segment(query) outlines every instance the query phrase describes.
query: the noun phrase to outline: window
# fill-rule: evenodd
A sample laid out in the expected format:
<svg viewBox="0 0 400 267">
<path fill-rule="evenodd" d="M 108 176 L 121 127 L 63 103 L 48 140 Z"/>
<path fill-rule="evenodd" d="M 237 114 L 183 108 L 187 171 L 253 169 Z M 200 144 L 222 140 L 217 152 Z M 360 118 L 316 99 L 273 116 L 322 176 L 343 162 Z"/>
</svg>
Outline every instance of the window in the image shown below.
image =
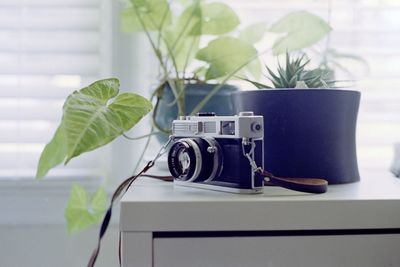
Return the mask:
<svg viewBox="0 0 400 267">
<path fill-rule="evenodd" d="M 110 61 L 108 60 L 110 47 L 107 42 L 111 22 L 107 7 L 107 1 L 95 0 L 2 0 L 0 4 L 0 178 L 30 178 L 34 177 L 39 156 L 44 146 L 50 139 L 61 118 L 62 106 L 66 96 L 74 90 L 86 85 L 107 74 Z M 91 153 L 71 162 L 69 168 L 59 168 L 51 172 L 49 176 L 92 176 L 99 171 L 94 168 L 107 165 L 99 164 L 105 158 L 108 152 L 104 151 L 97 153 Z"/>
<path fill-rule="evenodd" d="M 34 176 L 38 158 L 45 143 L 49 141 L 60 119 L 62 102 L 70 92 L 109 74 L 111 48 L 108 43 L 111 25 L 110 0 L 2 0 L 0 4 L 0 179 L 13 177 L 30 178 Z M 368 67 L 353 60 L 348 60 L 342 63 L 352 70 L 352 77 L 339 70 L 339 79 L 354 79 L 358 81 L 356 86 L 362 93 L 358 127 L 358 153 L 360 168 L 364 167 L 387 170 L 393 157 L 393 144 L 400 141 L 400 79 L 398 75 L 400 53 L 396 46 L 399 42 L 400 2 L 393 0 L 314 1 L 308 0 L 284 0 L 279 2 L 271 0 L 226 0 L 239 14 L 242 19 L 242 25 L 263 21 L 269 25 L 289 12 L 296 10 L 307 10 L 329 20 L 334 30 L 330 37 L 330 46 L 342 53 L 359 55 L 368 63 Z M 107 169 L 107 164 L 103 164 L 109 155 L 109 151 L 105 148 L 96 153 L 90 153 L 73 160 L 67 168 L 61 167 L 52 171 L 49 176 L 64 176 L 77 175 L 92 176 L 99 172 L 96 168 L 101 166 Z M 268 34 L 264 41 L 260 43 L 260 51 L 272 44 L 274 36 Z M 140 75 L 134 74 L 139 78 L 134 81 L 135 89 L 148 86 Z M 266 55 L 263 60 L 269 64 L 275 64 L 276 60 L 272 55 Z M 150 69 L 148 61 L 142 59 L 141 68 Z M 128 48 L 132 43 L 120 43 L 120 48 Z M 315 48 L 321 50 L 327 42 L 323 41 Z M 127 59 L 126 54 L 115 59 Z M 118 24 L 116 15 L 113 24 Z M 137 46 L 144 51 L 143 44 Z M 134 51 L 138 56 L 142 52 Z"/>
</svg>

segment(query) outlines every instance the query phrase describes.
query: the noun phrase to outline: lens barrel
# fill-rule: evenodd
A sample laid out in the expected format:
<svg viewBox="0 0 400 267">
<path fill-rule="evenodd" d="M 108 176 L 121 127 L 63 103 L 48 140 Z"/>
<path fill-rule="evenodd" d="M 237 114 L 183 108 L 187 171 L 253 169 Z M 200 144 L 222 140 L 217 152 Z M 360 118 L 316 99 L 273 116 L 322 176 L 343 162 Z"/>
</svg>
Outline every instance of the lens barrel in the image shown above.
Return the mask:
<svg viewBox="0 0 400 267">
<path fill-rule="evenodd" d="M 168 166 L 171 173 L 175 178 L 183 181 L 194 182 L 210 181 L 218 175 L 219 175 L 222 169 L 222 153 L 217 141 L 212 138 L 184 138 L 176 141 L 171 148 L 168 155 Z"/>
</svg>

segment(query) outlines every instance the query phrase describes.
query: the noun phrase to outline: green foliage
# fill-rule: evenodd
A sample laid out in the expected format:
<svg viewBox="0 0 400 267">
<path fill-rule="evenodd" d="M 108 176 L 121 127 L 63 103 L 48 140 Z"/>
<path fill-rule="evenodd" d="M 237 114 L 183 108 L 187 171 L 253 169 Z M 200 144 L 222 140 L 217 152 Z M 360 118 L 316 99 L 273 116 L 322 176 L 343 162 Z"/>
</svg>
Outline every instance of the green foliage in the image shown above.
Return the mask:
<svg viewBox="0 0 400 267">
<path fill-rule="evenodd" d="M 130 0 L 130 7 L 124 10 L 121 15 L 122 19 L 122 26 L 123 30 L 132 32 L 139 31 L 156 31 L 160 30 L 164 26 L 170 24 L 172 20 L 172 16 L 169 4 L 168 4 L 167 0 Z"/>
<path fill-rule="evenodd" d="M 268 74 L 269 72 L 270 77 L 268 77 L 276 89 L 277 88 L 325 88 L 334 86 L 335 81 L 331 80 L 331 74 L 330 70 L 322 68 L 321 67 L 309 70 L 306 70 L 305 67 L 309 64 L 310 60 L 306 59 L 304 54 L 301 56 L 291 60 L 289 53 L 286 53 L 286 57 L 285 66 L 283 67 L 278 63 L 277 73 L 274 73 L 267 65 L 266 67 Z M 268 86 L 258 82 L 247 79 L 243 79 L 251 83 L 259 89 L 264 88 L 272 88 Z"/>
<path fill-rule="evenodd" d="M 257 23 L 248 26 L 239 32 L 239 34 L 238 38 L 245 42 L 246 42 L 253 44 L 259 42 L 263 37 L 267 29 L 266 25 L 263 23 Z"/>
<path fill-rule="evenodd" d="M 197 59 L 207 62 L 210 65 L 206 73 L 206 79 L 213 79 L 227 75 L 244 65 L 257 56 L 257 50 L 253 46 L 234 37 L 221 37 L 212 41 L 204 48 L 199 50 L 196 56 Z"/>
<path fill-rule="evenodd" d="M 73 92 L 67 99 L 63 108 L 63 118 L 51 142 L 47 144 L 43 151 L 38 165 L 37 178 L 41 178 L 52 168 L 65 160 L 65 165 L 71 159 L 85 152 L 93 150 L 110 142 L 123 133 L 131 128 L 145 115 L 152 109 L 151 103 L 143 97 L 133 93 L 123 93 L 119 94 L 119 80 L 112 78 L 98 81 L 78 91 Z"/>
<path fill-rule="evenodd" d="M 285 35 L 277 39 L 273 45 L 273 54 L 278 55 L 284 53 L 308 47 L 318 42 L 332 30 L 328 23 L 319 17 L 308 12 L 304 11 L 298 11 L 290 13 L 275 23 L 270 27 L 269 31 L 277 33 L 281 33 Z"/>
<path fill-rule="evenodd" d="M 198 2 L 189 6 L 188 6 L 177 19 L 177 23 L 167 28 L 162 32 L 163 38 L 164 54 L 168 55 L 168 56 L 174 64 L 174 68 L 176 68 L 176 73 L 185 72 L 186 67 L 190 64 L 194 57 L 196 52 L 199 48 L 199 44 L 202 24 L 202 11 Z"/>
<path fill-rule="evenodd" d="M 90 200 L 86 191 L 81 185 L 75 184 L 72 188 L 65 212 L 65 216 L 67 223 L 67 228 L 69 233 L 72 233 L 80 231 L 100 222 L 104 215 L 105 211 L 107 207 L 107 194 L 103 188 L 99 188 L 92 196 Z"/>
<path fill-rule="evenodd" d="M 65 140 L 65 136 L 63 126 L 64 125 L 60 124 L 53 137 L 51 141 L 45 147 L 43 151 L 39 160 L 36 176 L 37 178 L 41 178 L 45 176 L 48 171 L 52 168 L 62 163 L 66 156 L 67 152 L 67 148 Z"/>
<path fill-rule="evenodd" d="M 218 43 L 220 36 L 228 34 L 236 30 L 240 23 L 239 18 L 232 8 L 223 3 L 215 2 L 208 2 L 199 0 L 191 1 L 179 1 L 183 11 L 174 15 L 168 2 L 159 0 L 153 0 L 149 1 L 143 0 L 131 0 L 131 5 L 122 13 L 122 25 L 123 29 L 133 31 L 144 31 L 151 44 L 155 54 L 159 61 L 162 72 L 160 76 L 166 79 L 185 79 L 193 73 L 197 75 L 205 74 L 205 76 L 196 76 L 195 78 L 199 80 L 206 81 L 210 79 L 216 79 L 221 77 L 227 75 L 227 67 L 220 64 L 206 64 L 200 65 L 201 69 L 208 68 L 205 72 L 188 71 L 193 62 L 197 57 L 201 50 L 199 46 L 202 38 L 211 35 L 217 37 L 208 43 L 209 46 L 214 41 Z M 256 73 L 252 76 L 257 77 L 260 72 L 260 62 L 253 63 L 248 67 L 246 73 Z M 236 38 L 238 46 L 242 47 L 243 40 Z M 238 49 L 238 53 L 242 52 L 246 53 L 249 51 Z M 157 3 L 161 6 L 160 10 L 156 9 Z M 246 54 L 236 56 L 242 58 L 247 55 Z M 246 45 L 251 47 L 254 43 L 250 43 Z M 146 12 L 142 11 L 144 5 Z M 229 69 L 235 69 L 235 66 Z"/>
<path fill-rule="evenodd" d="M 226 4 L 213 2 L 215 3 L 203 4 L 201 5 L 202 15 L 202 22 L 201 33 L 204 34 L 217 35 L 224 34 L 230 32 L 236 28 L 240 24 L 240 20 L 234 11 L 228 6 Z"/>
<path fill-rule="evenodd" d="M 315 44 L 331 30 L 328 24 L 318 17 L 304 11 L 291 13 L 276 23 L 269 29 L 262 23 L 251 25 L 236 34 L 240 21 L 234 10 L 225 4 L 200 0 L 182 0 L 174 2 L 181 5 L 181 9 L 172 9 L 168 0 L 128 0 L 128 5 L 121 15 L 123 30 L 133 32 L 144 32 L 160 65 L 161 86 L 173 80 L 171 88 L 177 99 L 179 115 L 185 115 L 184 96 L 185 81 L 189 79 L 204 82 L 214 79 L 223 80 L 204 99 L 200 101 L 193 111 L 199 111 L 211 97 L 225 82 L 236 74 L 257 79 L 261 73 L 261 64 L 257 57 L 258 53 L 254 45 L 261 40 L 267 30 L 285 34 L 274 43 L 273 50 L 275 54 L 300 49 Z M 49 170 L 63 162 L 67 164 L 72 158 L 105 145 L 133 127 L 136 123 L 152 109 L 151 103 L 141 96 L 131 93 L 119 93 L 119 82 L 116 78 L 98 81 L 70 95 L 64 104 L 62 120 L 51 141 L 45 147 L 40 157 L 36 178 L 44 177 Z M 68 231 L 73 233 L 100 221 L 106 208 L 107 195 L 102 188 L 96 191 L 90 199 L 84 188 L 74 184 L 65 214 L 68 224 Z M 305 71 L 301 58 L 290 63 L 285 69 L 279 67 L 277 76 L 268 69 L 275 84 L 281 86 L 298 84 L 315 85 L 322 81 L 324 74 L 322 70 Z M 269 87 L 258 83 L 244 78 L 258 87 Z M 205 39 L 210 41 L 201 49 L 200 44 Z M 195 65 L 196 69 L 189 71 L 191 65 Z M 174 14 L 174 10 L 183 10 L 178 14 Z"/>
</svg>

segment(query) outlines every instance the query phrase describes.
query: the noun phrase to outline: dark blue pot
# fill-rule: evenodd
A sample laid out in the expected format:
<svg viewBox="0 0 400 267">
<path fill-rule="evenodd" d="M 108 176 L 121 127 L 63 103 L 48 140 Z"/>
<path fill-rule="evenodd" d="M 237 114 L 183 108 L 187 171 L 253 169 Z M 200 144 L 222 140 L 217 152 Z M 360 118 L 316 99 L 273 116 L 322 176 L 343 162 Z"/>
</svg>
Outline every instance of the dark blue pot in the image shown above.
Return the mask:
<svg viewBox="0 0 400 267">
<path fill-rule="evenodd" d="M 225 84 L 220 89 L 207 103 L 201 110 L 201 112 L 214 112 L 219 116 L 234 115 L 234 109 L 231 100 L 231 94 L 239 90 L 237 87 Z M 176 104 L 171 106 L 167 104 L 174 102 L 174 96 L 169 86 L 165 86 L 162 97 L 159 103 L 156 119 L 157 123 L 164 129 L 171 129 L 172 121 L 178 117 L 178 108 Z M 217 85 L 215 84 L 187 84 L 185 90 L 185 97 L 186 115 L 190 114 L 191 112 L 204 97 Z M 162 143 L 166 141 L 168 137 L 166 134 L 160 134 L 156 136 Z"/>
<path fill-rule="evenodd" d="M 264 116 L 264 163 L 265 169 L 277 176 L 290 177 L 297 177 L 324 178 L 331 184 L 337 184 L 355 182 L 360 180 L 358 169 L 356 151 L 356 124 L 361 92 L 346 90 L 324 89 L 266 89 L 264 90 L 245 91 L 234 93 L 232 97 L 236 113 L 243 111 L 254 111 L 255 114 Z"/>
</svg>

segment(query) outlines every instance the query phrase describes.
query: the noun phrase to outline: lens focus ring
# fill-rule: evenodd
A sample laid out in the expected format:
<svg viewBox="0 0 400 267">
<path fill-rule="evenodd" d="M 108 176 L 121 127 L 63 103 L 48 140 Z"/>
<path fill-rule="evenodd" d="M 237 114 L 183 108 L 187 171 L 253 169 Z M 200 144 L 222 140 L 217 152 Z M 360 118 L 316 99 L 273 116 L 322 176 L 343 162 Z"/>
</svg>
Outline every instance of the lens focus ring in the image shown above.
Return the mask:
<svg viewBox="0 0 400 267">
<path fill-rule="evenodd" d="M 209 182 L 219 175 L 222 169 L 222 151 L 216 140 L 212 138 L 184 138 L 175 142 L 169 151 L 168 160 L 168 166 L 171 173 L 176 179 L 189 182 Z"/>
<path fill-rule="evenodd" d="M 202 158 L 200 150 L 196 142 L 190 139 L 182 139 L 173 144 L 169 152 L 168 159 L 168 166 L 171 173 L 174 177 L 181 180 L 190 182 L 195 180 L 199 176 L 202 166 Z"/>
</svg>

